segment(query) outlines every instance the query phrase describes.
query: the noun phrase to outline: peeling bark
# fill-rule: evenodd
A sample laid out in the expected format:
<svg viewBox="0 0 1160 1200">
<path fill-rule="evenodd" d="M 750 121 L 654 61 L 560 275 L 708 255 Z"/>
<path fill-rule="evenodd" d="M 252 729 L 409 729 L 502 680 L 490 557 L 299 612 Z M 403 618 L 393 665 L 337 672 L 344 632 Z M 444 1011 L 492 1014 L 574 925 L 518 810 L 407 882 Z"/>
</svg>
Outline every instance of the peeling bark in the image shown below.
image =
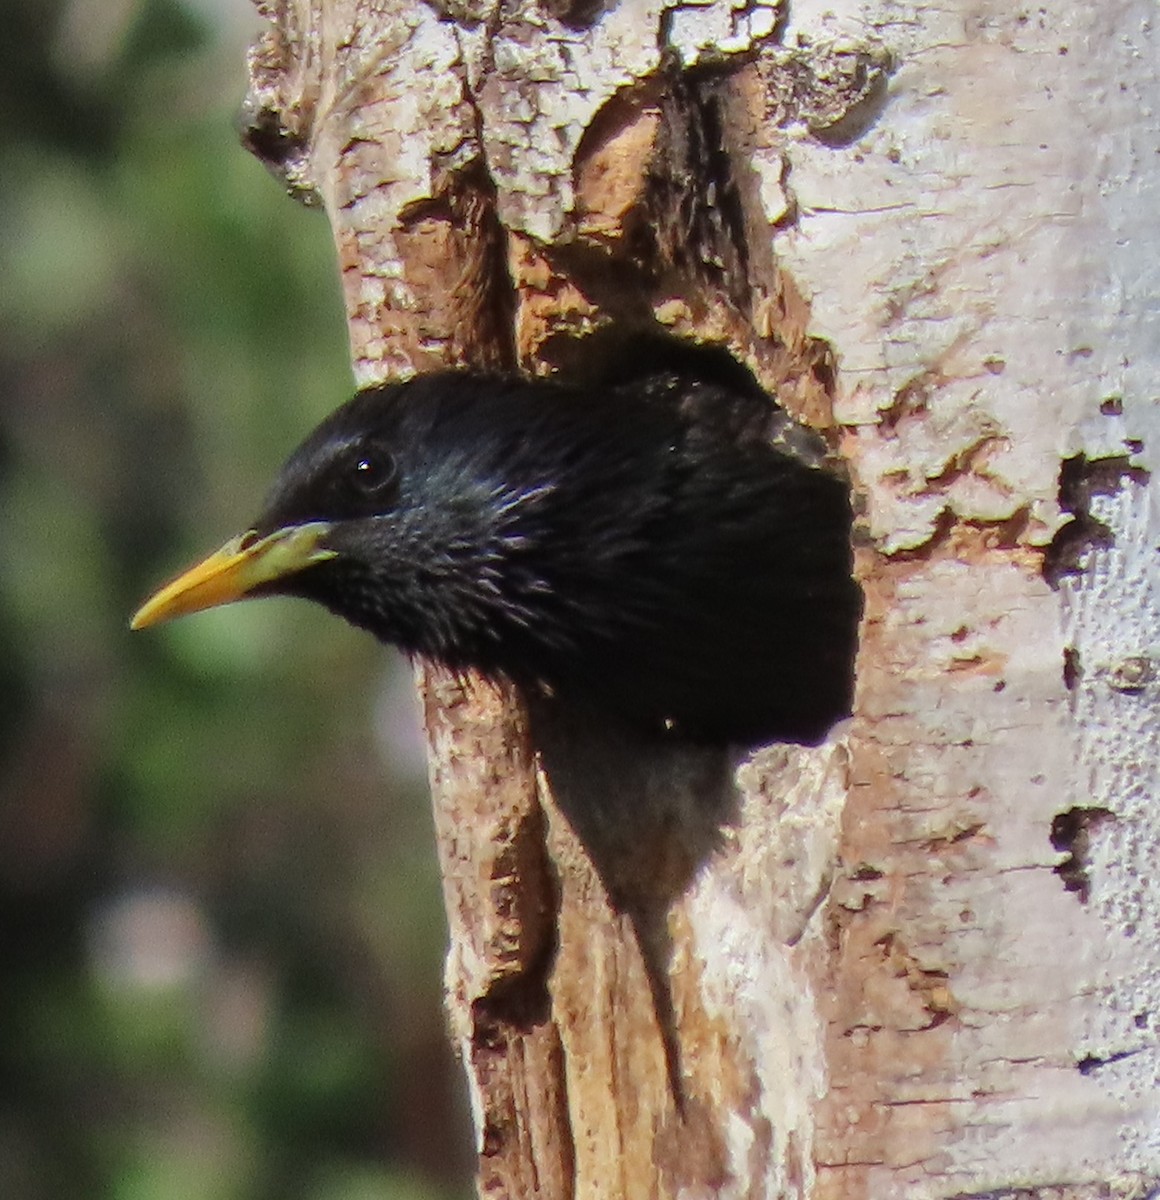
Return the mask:
<svg viewBox="0 0 1160 1200">
<path fill-rule="evenodd" d="M 1160 1182 L 1160 779 L 1156 466 L 1160 167 L 1146 114 L 1160 101 L 1160 59 L 1148 0 L 1047 12 L 986 1 L 900 9 L 884 0 L 771 3 L 569 0 L 514 4 L 268 0 L 269 29 L 252 55 L 246 142 L 299 195 L 322 202 L 334 228 L 359 383 L 451 364 L 571 372 L 633 332 L 659 331 L 728 348 L 797 419 L 818 429 L 847 462 L 863 516 L 858 568 L 867 595 L 856 714 L 817 749 L 768 747 L 741 761 L 685 747 L 642 758 L 607 729 L 557 729 L 534 746 L 517 696 L 422 667 L 437 829 L 451 933 L 447 974 L 450 1023 L 472 1089 L 482 1197 L 1122 1198 L 1151 1196 Z"/>
</svg>

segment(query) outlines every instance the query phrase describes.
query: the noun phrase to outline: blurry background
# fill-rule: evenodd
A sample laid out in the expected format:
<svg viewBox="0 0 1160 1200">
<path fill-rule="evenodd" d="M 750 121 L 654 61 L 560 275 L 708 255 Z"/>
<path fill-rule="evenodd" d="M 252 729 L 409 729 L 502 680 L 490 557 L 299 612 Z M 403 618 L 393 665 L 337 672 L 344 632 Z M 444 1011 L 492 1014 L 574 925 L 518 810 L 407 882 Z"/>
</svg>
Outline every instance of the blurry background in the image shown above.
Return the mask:
<svg viewBox="0 0 1160 1200">
<path fill-rule="evenodd" d="M 286 451 L 351 389 L 340 298 L 326 218 L 295 205 L 238 145 L 232 121 L 244 89 L 244 49 L 257 24 L 247 0 L 7 0 L 0 32 L 0 1196 L 5 1200 L 417 1200 L 468 1195 L 470 1134 L 443 1028 L 440 985 L 444 924 L 408 673 L 370 641 L 312 607 L 282 600 L 243 605 L 131 636 L 127 617 L 152 586 L 243 527 Z"/>
</svg>

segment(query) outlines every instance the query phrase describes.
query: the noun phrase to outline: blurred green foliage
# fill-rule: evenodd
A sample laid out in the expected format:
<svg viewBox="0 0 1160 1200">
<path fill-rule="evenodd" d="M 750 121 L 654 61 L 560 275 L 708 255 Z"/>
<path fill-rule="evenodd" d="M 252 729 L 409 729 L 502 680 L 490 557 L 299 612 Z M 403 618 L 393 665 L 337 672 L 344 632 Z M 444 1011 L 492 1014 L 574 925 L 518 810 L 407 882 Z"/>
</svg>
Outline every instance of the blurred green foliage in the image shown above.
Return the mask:
<svg viewBox="0 0 1160 1200">
<path fill-rule="evenodd" d="M 373 643 L 308 606 L 282 600 L 235 607 L 143 634 L 129 634 L 126 619 L 150 587 L 245 524 L 284 453 L 351 388 L 337 272 L 325 217 L 293 204 L 237 144 L 232 119 L 244 85 L 245 0 L 10 1 L 0 46 L 0 1147 L 0 1197 L 19 1200 L 66 1196 L 123 1200 L 421 1200 L 467 1194 L 469 1133 L 443 1028 L 439 981 L 444 926 L 408 679 Z"/>
</svg>

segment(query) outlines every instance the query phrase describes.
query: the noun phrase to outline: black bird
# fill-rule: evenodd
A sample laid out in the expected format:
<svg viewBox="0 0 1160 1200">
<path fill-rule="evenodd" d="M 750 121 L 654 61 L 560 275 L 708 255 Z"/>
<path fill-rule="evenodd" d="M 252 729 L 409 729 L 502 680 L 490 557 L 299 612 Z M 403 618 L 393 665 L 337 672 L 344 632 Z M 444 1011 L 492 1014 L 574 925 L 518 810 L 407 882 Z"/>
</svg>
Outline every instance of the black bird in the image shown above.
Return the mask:
<svg viewBox="0 0 1160 1200">
<path fill-rule="evenodd" d="M 595 708 L 642 729 L 706 742 L 817 741 L 850 709 L 861 594 L 851 577 L 851 508 L 846 483 L 821 466 L 819 445 L 757 389 L 738 389 L 711 377 L 662 370 L 623 382 L 587 386 L 442 372 L 363 391 L 323 421 L 283 467 L 261 514 L 249 530 L 160 591 L 134 616 L 134 628 L 245 597 L 280 594 L 312 599 L 408 653 L 515 681 L 533 696 Z"/>
</svg>

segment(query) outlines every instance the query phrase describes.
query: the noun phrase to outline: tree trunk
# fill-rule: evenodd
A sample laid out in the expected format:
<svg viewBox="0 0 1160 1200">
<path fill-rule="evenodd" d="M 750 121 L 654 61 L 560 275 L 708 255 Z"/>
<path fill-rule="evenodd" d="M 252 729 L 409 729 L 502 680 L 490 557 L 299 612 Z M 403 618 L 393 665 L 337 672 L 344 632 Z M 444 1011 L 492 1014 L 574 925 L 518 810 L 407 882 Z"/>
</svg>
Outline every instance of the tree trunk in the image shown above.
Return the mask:
<svg viewBox="0 0 1160 1200">
<path fill-rule="evenodd" d="M 451 1027 L 472 1091 L 483 1197 L 1146 1197 L 1160 1182 L 1160 876 L 1157 510 L 1147 471 L 1160 437 L 1160 158 L 1155 127 L 1160 71 L 1152 0 L 1027 9 L 994 0 L 899 6 L 886 0 L 768 3 L 552 0 L 493 6 L 478 0 L 270 0 L 268 29 L 253 56 L 247 142 L 297 190 L 321 198 L 335 230 L 359 383 L 460 363 L 538 372 L 573 369 L 607 331 L 655 330 L 727 346 L 790 412 L 841 445 L 863 517 L 857 568 L 867 596 L 855 716 L 817 749 L 771 746 L 739 761 L 680 747 L 643 760 L 612 734 L 575 729 L 533 746 L 517 697 L 423 668 L 432 783 L 451 934 L 447 979 Z"/>
</svg>

